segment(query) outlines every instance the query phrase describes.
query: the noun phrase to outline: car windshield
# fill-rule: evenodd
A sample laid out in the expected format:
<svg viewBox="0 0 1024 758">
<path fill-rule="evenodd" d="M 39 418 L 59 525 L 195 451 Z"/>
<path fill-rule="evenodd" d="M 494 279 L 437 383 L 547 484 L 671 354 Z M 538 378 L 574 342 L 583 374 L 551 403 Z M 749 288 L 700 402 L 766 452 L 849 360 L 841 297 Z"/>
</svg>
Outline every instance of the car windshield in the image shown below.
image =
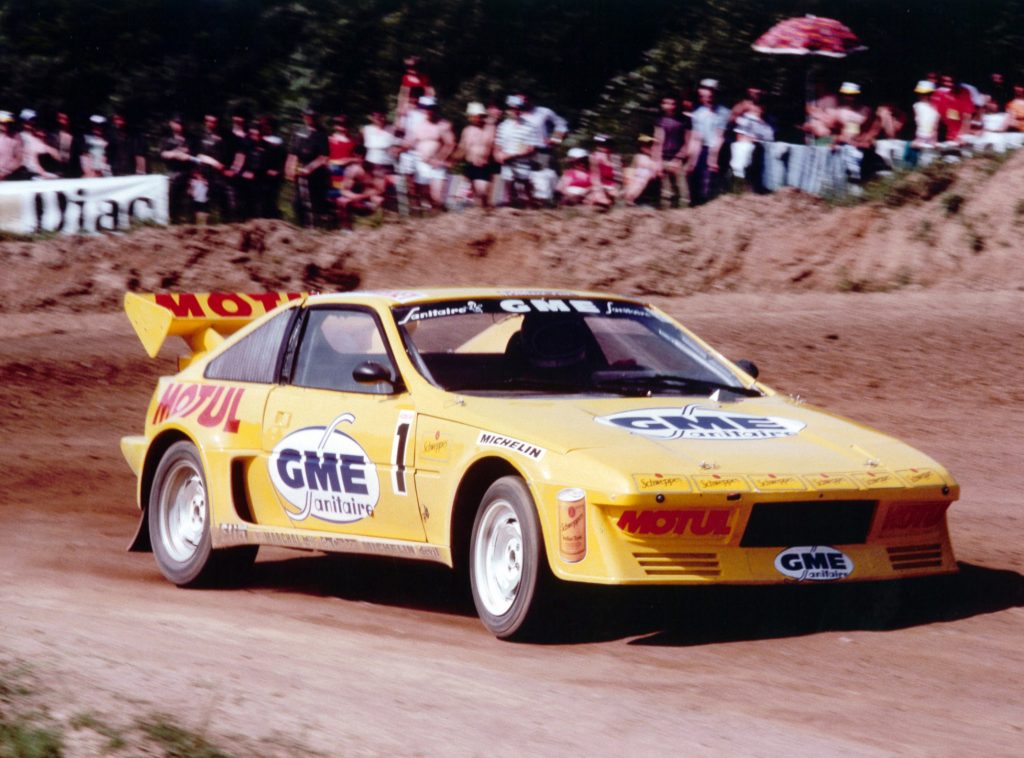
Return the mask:
<svg viewBox="0 0 1024 758">
<path fill-rule="evenodd" d="M 445 390 L 484 394 L 552 394 L 709 395 L 718 390 L 753 396 L 761 392 L 744 387 L 734 373 L 671 321 L 641 304 L 618 300 L 549 296 L 466 299 L 396 307 L 392 311 L 408 351 L 419 371 L 430 381 Z"/>
</svg>

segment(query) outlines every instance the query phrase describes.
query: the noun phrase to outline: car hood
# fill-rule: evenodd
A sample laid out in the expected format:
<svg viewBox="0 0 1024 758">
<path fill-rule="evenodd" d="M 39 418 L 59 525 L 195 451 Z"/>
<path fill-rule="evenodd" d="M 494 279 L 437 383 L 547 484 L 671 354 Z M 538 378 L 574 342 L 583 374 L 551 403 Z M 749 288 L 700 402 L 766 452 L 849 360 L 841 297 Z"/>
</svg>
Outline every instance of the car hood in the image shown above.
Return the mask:
<svg viewBox="0 0 1024 758">
<path fill-rule="evenodd" d="M 915 467 L 939 468 L 935 461 L 902 442 L 860 424 L 779 395 L 717 402 L 707 398 L 654 397 L 650 398 L 537 398 L 523 399 L 466 397 L 459 421 L 557 453 L 583 452 L 623 471 L 688 473 L 715 470 L 761 474 L 839 472 L 907 469 Z"/>
</svg>

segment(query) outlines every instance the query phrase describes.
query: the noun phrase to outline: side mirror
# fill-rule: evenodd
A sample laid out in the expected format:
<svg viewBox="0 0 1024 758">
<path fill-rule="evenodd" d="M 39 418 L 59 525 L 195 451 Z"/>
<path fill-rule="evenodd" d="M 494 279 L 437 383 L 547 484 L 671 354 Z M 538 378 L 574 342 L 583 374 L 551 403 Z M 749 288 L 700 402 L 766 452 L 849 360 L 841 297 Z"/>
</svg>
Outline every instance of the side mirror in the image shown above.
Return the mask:
<svg viewBox="0 0 1024 758">
<path fill-rule="evenodd" d="M 734 363 L 745 372 L 756 380 L 759 374 L 759 370 L 753 362 L 747 359 L 742 359 L 734 361 Z"/>
<path fill-rule="evenodd" d="M 392 382 L 391 372 L 379 363 L 371 361 L 364 361 L 356 366 L 353 370 L 352 376 L 355 381 L 360 384 L 375 384 L 383 382 Z"/>
</svg>

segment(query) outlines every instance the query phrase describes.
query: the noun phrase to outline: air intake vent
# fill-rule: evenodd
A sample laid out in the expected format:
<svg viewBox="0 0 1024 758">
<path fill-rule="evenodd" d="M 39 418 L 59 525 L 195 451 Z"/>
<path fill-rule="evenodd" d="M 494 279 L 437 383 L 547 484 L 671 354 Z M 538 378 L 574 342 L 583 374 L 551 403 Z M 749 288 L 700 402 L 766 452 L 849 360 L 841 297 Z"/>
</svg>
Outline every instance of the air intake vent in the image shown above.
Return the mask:
<svg viewBox="0 0 1024 758">
<path fill-rule="evenodd" d="M 785 547 L 793 545 L 842 545 L 863 544 L 866 540 L 877 501 L 811 501 L 755 503 L 741 542 L 742 547 Z"/>
<path fill-rule="evenodd" d="M 942 565 L 942 553 L 940 543 L 923 545 L 903 546 L 886 548 L 892 567 L 895 571 L 921 568 L 938 567 Z"/>
<path fill-rule="evenodd" d="M 671 553 L 652 551 L 633 552 L 639 564 L 648 576 L 693 576 L 716 577 L 722 575 L 717 553 L 687 553 L 675 552 Z"/>
</svg>

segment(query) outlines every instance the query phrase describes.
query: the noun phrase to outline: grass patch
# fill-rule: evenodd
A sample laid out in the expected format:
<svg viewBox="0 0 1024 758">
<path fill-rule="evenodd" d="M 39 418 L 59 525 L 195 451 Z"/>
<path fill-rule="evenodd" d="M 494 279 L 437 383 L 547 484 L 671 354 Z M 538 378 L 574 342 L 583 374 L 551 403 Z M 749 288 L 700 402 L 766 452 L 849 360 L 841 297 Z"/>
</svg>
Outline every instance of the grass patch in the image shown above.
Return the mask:
<svg viewBox="0 0 1024 758">
<path fill-rule="evenodd" d="M 166 755 L 172 758 L 230 758 L 230 754 L 218 748 L 201 735 L 173 723 L 167 715 L 155 714 L 137 722 L 138 728 L 166 751 Z"/>
<path fill-rule="evenodd" d="M 125 747 L 126 741 L 121 731 L 101 721 L 93 713 L 82 713 L 73 717 L 68 725 L 74 730 L 88 729 L 104 737 L 107 741 L 104 747 L 107 752 L 117 751 Z"/>
<path fill-rule="evenodd" d="M 63 741 L 59 731 L 46 723 L 41 723 L 41 717 L 31 712 L 30 696 L 34 693 L 27 680 L 30 670 L 24 665 L 9 666 L 4 663 L 0 669 L 0 756 L 15 758 L 55 758 L 63 755 Z"/>
</svg>

